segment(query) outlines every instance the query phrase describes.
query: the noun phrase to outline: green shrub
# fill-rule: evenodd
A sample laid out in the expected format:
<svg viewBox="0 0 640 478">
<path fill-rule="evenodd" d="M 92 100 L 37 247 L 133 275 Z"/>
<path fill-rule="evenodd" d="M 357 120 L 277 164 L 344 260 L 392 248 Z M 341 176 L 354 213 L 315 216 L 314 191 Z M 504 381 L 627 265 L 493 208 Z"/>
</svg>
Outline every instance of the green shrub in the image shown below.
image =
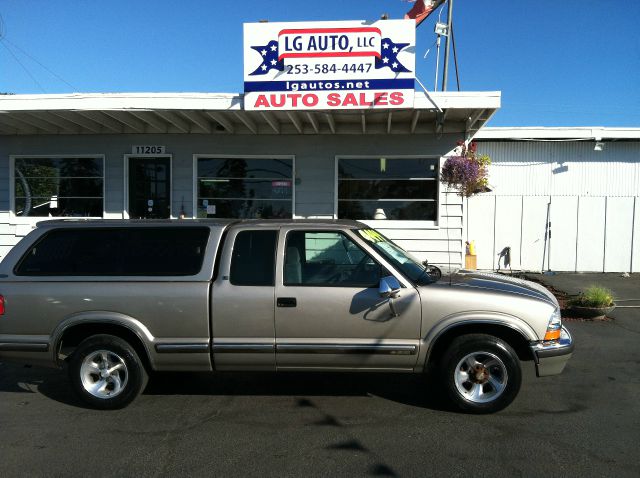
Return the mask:
<svg viewBox="0 0 640 478">
<path fill-rule="evenodd" d="M 608 307 L 613 305 L 613 298 L 612 291 L 603 287 L 593 285 L 589 287 L 575 298 L 571 300 L 569 305 L 573 306 L 588 307 Z"/>
</svg>

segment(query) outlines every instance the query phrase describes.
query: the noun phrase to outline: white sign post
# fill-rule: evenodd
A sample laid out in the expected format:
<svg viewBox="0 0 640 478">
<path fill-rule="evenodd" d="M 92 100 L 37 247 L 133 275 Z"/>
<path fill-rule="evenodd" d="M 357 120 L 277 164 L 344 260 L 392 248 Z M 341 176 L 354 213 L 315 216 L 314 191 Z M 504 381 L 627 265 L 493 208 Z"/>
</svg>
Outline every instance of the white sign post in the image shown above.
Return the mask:
<svg viewBox="0 0 640 478">
<path fill-rule="evenodd" d="M 385 20 L 372 23 L 363 21 L 278 23 L 253 23 L 244 25 L 244 109 L 249 110 L 313 110 L 380 108 L 413 108 L 415 71 L 415 20 Z"/>
</svg>

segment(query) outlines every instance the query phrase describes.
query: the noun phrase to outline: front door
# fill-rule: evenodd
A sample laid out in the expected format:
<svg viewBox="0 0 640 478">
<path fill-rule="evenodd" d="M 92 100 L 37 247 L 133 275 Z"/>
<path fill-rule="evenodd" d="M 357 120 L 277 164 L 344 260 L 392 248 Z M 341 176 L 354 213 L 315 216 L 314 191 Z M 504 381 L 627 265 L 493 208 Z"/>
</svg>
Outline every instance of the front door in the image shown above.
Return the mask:
<svg viewBox="0 0 640 478">
<path fill-rule="evenodd" d="M 330 369 L 368 368 L 372 370 L 408 370 L 416 367 L 421 321 L 420 296 L 413 287 L 402 288 L 399 298 L 392 299 L 382 298 L 378 291 L 380 278 L 390 274 L 356 239 L 345 231 L 319 230 L 306 230 L 292 227 L 282 229 L 278 256 L 285 259 L 280 265 L 276 283 L 275 330 L 276 334 L 276 365 L 279 370 L 309 368 Z M 394 300 L 396 316 L 389 305 L 389 300 Z"/>
<path fill-rule="evenodd" d="M 170 157 L 129 157 L 128 162 L 128 175 L 129 180 L 128 193 L 128 211 L 130 219 L 158 219 L 169 218 L 171 213 L 171 199 L 170 195 L 171 181 Z"/>
</svg>

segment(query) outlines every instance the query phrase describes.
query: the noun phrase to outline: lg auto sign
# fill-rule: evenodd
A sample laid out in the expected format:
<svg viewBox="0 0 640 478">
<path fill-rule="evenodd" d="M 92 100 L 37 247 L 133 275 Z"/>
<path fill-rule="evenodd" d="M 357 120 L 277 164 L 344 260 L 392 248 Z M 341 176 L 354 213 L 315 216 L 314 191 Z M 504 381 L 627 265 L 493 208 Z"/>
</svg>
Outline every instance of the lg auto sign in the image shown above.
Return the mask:
<svg viewBox="0 0 640 478">
<path fill-rule="evenodd" d="M 386 20 L 373 23 L 361 21 L 306 23 L 261 23 L 244 25 L 244 105 L 246 110 L 271 110 L 381 108 L 409 108 L 413 107 L 415 70 L 415 20 Z"/>
</svg>

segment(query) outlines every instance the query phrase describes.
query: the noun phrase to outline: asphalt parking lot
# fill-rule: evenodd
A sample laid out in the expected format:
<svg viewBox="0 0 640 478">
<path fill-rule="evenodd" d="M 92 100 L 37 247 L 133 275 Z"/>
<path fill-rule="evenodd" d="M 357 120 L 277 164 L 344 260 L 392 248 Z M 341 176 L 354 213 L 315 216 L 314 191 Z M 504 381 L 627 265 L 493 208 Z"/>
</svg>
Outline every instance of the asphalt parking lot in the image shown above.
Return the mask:
<svg viewBox="0 0 640 478">
<path fill-rule="evenodd" d="M 284 375 L 232 374 L 226 375 L 186 374 L 164 374 L 154 377 L 146 392 L 126 410 L 103 412 L 87 409 L 73 397 L 65 372 L 0 363 L 0 476 L 166 476 L 171 475 L 222 476 L 437 476 L 640 476 L 640 309 L 625 308 L 614 311 L 615 320 L 604 322 L 566 322 L 577 343 L 574 356 L 561 376 L 536 379 L 532 363 L 526 363 L 522 389 L 514 404 L 496 415 L 474 416 L 452 412 L 429 379 L 405 375 L 290 374 Z M 622 288 L 640 295 L 630 280 Z"/>
</svg>

